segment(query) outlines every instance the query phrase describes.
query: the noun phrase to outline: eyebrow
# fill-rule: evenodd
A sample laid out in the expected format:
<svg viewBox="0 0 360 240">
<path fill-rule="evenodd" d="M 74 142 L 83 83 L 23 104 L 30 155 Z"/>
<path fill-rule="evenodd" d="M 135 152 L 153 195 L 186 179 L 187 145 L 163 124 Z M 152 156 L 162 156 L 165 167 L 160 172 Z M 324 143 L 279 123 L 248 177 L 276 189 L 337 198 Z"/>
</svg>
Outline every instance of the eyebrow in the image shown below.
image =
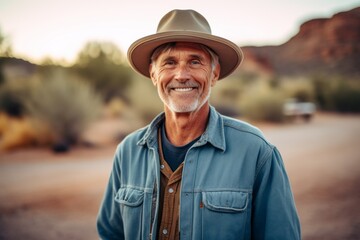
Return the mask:
<svg viewBox="0 0 360 240">
<path fill-rule="evenodd" d="M 189 59 L 197 59 L 201 61 L 204 61 L 205 58 L 202 56 L 198 54 L 191 54 L 189 57 Z M 168 56 L 161 61 L 164 61 L 174 60 L 178 59 L 174 56 Z"/>
<path fill-rule="evenodd" d="M 172 61 L 176 60 L 177 59 L 173 56 L 167 56 L 167 57 L 161 60 L 161 62 Z"/>
<path fill-rule="evenodd" d="M 201 61 L 204 61 L 204 57 L 200 55 L 196 54 L 192 54 L 191 56 L 190 54 L 190 58 L 195 59 L 197 59 Z"/>
</svg>

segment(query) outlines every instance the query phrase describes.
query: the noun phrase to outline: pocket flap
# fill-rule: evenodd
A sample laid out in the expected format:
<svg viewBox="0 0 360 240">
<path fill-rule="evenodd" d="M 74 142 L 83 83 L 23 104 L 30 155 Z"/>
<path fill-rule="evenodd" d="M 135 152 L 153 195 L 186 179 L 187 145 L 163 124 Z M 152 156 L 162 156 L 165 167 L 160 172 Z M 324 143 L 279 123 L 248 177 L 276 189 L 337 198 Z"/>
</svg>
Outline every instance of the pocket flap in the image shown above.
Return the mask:
<svg viewBox="0 0 360 240">
<path fill-rule="evenodd" d="M 240 212 L 245 210 L 248 204 L 248 193 L 244 192 L 224 191 L 220 191 L 222 192 L 202 192 L 204 205 L 209 209 L 214 211 L 225 212 Z"/>
<path fill-rule="evenodd" d="M 140 205 L 143 201 L 144 193 L 143 191 L 131 188 L 120 188 L 116 194 L 115 197 L 115 201 L 116 201 L 122 204 L 135 207 Z"/>
</svg>

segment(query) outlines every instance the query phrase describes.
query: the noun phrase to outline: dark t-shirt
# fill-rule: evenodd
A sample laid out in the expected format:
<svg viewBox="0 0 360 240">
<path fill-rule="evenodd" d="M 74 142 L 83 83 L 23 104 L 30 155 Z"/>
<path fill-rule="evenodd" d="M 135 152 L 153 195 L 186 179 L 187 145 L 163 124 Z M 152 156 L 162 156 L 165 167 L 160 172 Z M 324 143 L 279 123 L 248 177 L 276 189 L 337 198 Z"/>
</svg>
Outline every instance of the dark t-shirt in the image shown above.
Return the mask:
<svg viewBox="0 0 360 240">
<path fill-rule="evenodd" d="M 184 160 L 187 152 L 188 150 L 200 137 L 199 137 L 187 144 L 183 146 L 174 146 L 168 139 L 166 135 L 165 127 L 164 123 L 161 128 L 162 140 L 162 145 L 164 158 L 169 165 L 173 172 L 174 171 L 175 171 Z"/>
</svg>

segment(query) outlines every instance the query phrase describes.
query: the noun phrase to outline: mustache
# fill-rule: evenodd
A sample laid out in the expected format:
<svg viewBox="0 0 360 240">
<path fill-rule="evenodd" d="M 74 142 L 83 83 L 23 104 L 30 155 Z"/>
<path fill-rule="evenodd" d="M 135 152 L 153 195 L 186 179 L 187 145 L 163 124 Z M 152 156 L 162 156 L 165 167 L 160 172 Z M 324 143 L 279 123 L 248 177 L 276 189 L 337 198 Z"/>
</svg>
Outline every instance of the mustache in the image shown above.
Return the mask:
<svg viewBox="0 0 360 240">
<path fill-rule="evenodd" d="M 168 89 L 177 88 L 195 88 L 199 87 L 199 84 L 197 82 L 190 80 L 185 82 L 171 81 L 167 86 Z"/>
</svg>

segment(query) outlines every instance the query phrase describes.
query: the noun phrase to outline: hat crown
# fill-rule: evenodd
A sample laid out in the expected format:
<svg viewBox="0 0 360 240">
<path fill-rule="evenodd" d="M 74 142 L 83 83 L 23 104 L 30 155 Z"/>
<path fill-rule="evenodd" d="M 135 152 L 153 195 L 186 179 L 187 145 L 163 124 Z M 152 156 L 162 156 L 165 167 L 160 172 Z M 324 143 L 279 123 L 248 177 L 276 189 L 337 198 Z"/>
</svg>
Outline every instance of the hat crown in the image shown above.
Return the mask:
<svg viewBox="0 0 360 240">
<path fill-rule="evenodd" d="M 211 34 L 211 30 L 210 26 L 208 22 L 202 15 L 197 12 L 193 10 L 173 10 L 166 14 L 160 21 L 157 29 L 157 33 L 169 32 L 174 31 L 184 31 L 199 32 L 209 34 Z"/>
<path fill-rule="evenodd" d="M 164 44 L 176 42 L 185 42 L 201 44 L 206 46 L 213 50 L 218 56 L 221 67 L 219 80 L 224 78 L 233 72 L 243 60 L 243 54 L 240 48 L 234 43 L 224 38 L 212 35 L 210 26 L 207 20 L 199 13 L 193 10 L 175 10 L 169 12 L 164 16 L 163 16 L 158 24 L 157 33 L 149 35 L 139 39 L 130 45 L 127 53 L 129 62 L 134 70 L 150 79 L 149 67 L 151 57 L 155 49 Z"/>
</svg>

